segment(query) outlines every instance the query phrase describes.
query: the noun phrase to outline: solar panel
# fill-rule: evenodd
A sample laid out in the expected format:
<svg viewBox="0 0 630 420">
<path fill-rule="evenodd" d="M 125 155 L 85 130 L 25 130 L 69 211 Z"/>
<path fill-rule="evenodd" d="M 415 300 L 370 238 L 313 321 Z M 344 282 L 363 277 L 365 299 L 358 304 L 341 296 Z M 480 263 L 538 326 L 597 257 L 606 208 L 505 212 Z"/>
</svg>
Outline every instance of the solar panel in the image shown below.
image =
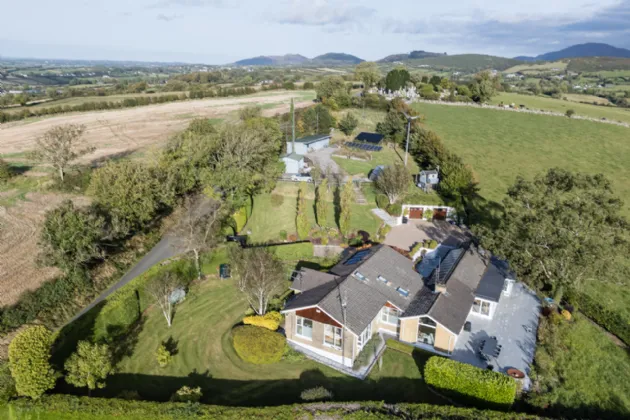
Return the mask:
<svg viewBox="0 0 630 420">
<path fill-rule="evenodd" d="M 362 150 L 371 151 L 381 151 L 383 147 L 369 144 L 358 143 L 354 142 L 349 142 L 351 143 L 346 143 L 346 146 Z"/>
<path fill-rule="evenodd" d="M 361 250 L 356 253 L 349 258 L 344 264 L 345 265 L 353 265 L 361 261 L 362 260 L 369 254 L 370 250 Z"/>
</svg>

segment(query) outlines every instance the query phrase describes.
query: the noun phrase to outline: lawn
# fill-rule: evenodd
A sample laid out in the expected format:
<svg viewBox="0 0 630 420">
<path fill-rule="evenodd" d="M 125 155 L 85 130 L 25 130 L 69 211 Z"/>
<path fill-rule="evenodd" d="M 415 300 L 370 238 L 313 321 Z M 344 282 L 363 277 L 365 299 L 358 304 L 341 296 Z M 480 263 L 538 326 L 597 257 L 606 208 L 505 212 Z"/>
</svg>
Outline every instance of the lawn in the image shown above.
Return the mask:
<svg viewBox="0 0 630 420">
<path fill-rule="evenodd" d="M 568 418 L 629 418 L 630 411 L 630 358 L 626 349 L 619 348 L 599 329 L 580 316 L 570 324 L 562 320 L 555 340 L 546 341 L 537 348 L 535 359 L 538 365 L 537 372 L 545 380 L 558 376 L 561 384 L 545 394 L 536 403 L 542 405 L 547 403 L 551 404 L 556 413 Z"/>
<path fill-rule="evenodd" d="M 281 182 L 272 193 L 258 195 L 254 199 L 254 204 L 252 214 L 243 231 L 249 232 L 250 241 L 255 242 L 261 242 L 276 241 L 280 239 L 280 232 L 284 231 L 290 234 L 296 232 L 296 214 L 298 183 Z M 351 230 L 365 230 L 374 236 L 382 221 L 370 212 L 374 206 L 371 202 L 370 205 L 352 204 Z M 316 227 L 314 207 L 314 188 L 313 184 L 308 184 L 306 197 L 307 209 L 307 216 L 312 226 Z M 329 196 L 329 209 L 327 226 L 336 227 L 332 190 Z M 275 194 L 283 197 L 282 203 L 275 206 L 271 196 Z"/>
<path fill-rule="evenodd" d="M 615 121 L 630 123 L 630 109 L 624 108 L 591 105 L 540 96 L 527 95 L 523 95 L 516 93 L 508 93 L 502 92 L 492 98 L 491 104 L 498 104 L 502 102 L 508 104 L 524 105 L 530 109 L 550 111 L 564 113 L 569 109 L 573 109 L 577 115 L 595 118 L 599 119 L 604 118 Z"/>
<path fill-rule="evenodd" d="M 361 381 L 347 376 L 310 360 L 284 361 L 270 365 L 253 365 L 241 361 L 233 350 L 230 339 L 231 328 L 240 321 L 248 305 L 231 280 L 211 279 L 194 286 L 183 303 L 178 307 L 172 327 L 168 328 L 163 316 L 155 307 L 147 311 L 144 322 L 131 355 L 119 364 L 117 373 L 109 378 L 107 387 L 95 395 L 116 396 L 123 390 L 135 389 L 145 398 L 155 400 L 167 400 L 174 391 L 184 385 L 201 386 L 204 395 L 203 402 L 230 405 L 274 405 L 299 402 L 299 395 L 302 390 L 321 385 L 331 390 L 337 401 L 380 400 L 391 402 L 425 402 L 440 403 L 439 399 L 426 389 L 420 370 L 426 359 L 426 354 L 418 354 L 415 358 L 389 349 L 383 356 L 382 370 L 376 367 L 367 380 Z M 169 366 L 160 369 L 153 355 L 159 343 L 170 339 L 176 346 L 177 352 Z"/>
</svg>

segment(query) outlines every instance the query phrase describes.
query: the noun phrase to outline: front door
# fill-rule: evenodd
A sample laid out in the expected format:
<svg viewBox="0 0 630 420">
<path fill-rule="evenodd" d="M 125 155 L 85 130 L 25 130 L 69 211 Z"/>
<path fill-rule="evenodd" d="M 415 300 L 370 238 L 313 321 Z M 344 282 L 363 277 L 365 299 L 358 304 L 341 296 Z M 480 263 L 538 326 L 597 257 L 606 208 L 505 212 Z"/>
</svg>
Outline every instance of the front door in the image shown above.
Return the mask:
<svg viewBox="0 0 630 420">
<path fill-rule="evenodd" d="M 423 213 L 423 209 L 418 207 L 411 207 L 409 213 L 409 218 L 412 219 L 422 219 Z"/>
</svg>

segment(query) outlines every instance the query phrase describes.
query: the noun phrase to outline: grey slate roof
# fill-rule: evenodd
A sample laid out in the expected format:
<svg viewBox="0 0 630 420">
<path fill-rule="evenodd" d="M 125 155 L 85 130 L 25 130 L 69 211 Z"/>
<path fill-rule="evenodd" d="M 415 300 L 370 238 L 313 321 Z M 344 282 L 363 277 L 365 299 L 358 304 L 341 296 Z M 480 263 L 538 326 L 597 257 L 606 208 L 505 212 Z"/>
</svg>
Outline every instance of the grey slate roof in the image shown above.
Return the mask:
<svg viewBox="0 0 630 420">
<path fill-rule="evenodd" d="M 299 272 L 295 277 L 292 284 L 290 288 L 299 292 L 303 292 L 325 284 L 331 281 L 336 279 L 337 277 L 331 274 L 322 272 L 308 268 L 304 267 Z"/>
<path fill-rule="evenodd" d="M 296 153 L 289 153 L 291 154 L 286 154 L 281 157 L 282 158 L 286 158 L 297 161 L 300 161 L 304 159 L 304 156 Z"/>
<path fill-rule="evenodd" d="M 340 281 L 336 279 L 314 287 L 306 292 L 295 295 L 290 299 L 289 299 L 285 305 L 284 310 L 291 310 L 315 306 L 319 304 L 322 300 L 327 295 L 335 288 L 337 287 Z"/>
<path fill-rule="evenodd" d="M 486 272 L 480 281 L 475 293 L 475 296 L 495 302 L 498 302 L 504 286 L 506 274 L 494 259 L 493 259 Z"/>
</svg>

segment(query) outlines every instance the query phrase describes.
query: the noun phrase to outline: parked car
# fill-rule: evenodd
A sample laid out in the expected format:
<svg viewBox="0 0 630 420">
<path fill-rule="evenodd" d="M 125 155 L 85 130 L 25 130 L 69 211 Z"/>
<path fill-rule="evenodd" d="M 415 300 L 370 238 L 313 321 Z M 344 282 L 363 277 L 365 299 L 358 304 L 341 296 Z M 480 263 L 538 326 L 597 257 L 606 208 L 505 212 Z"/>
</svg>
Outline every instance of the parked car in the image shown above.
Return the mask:
<svg viewBox="0 0 630 420">
<path fill-rule="evenodd" d="M 314 181 L 313 180 L 311 176 L 301 175 L 292 175 L 291 177 L 291 181 L 298 182 L 306 182 L 310 183 Z"/>
</svg>

